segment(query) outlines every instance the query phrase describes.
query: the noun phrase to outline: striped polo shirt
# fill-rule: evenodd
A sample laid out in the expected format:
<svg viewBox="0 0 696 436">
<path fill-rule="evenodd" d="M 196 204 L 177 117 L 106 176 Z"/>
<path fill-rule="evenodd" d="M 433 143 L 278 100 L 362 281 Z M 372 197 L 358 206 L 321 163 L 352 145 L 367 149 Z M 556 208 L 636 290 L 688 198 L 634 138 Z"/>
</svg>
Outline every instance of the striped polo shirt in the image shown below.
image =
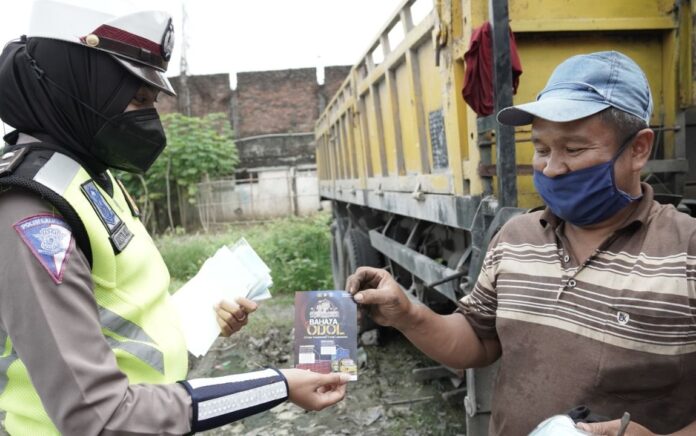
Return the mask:
<svg viewBox="0 0 696 436">
<path fill-rule="evenodd" d="M 564 223 L 547 210 L 518 216 L 508 222 L 492 240 L 475 289 L 460 301 L 458 311 L 464 314 L 480 338 L 498 338 L 503 349 L 494 389 L 491 434 L 525 435 L 546 418 L 584 404 L 595 413 L 613 419 L 619 419 L 626 410 L 633 420 L 658 433 L 673 432 L 696 420 L 696 220 L 674 208 L 654 202 L 652 187 L 643 183 L 643 197 L 624 226 L 612 235 L 580 266 L 572 257 L 563 231 Z"/>
</svg>

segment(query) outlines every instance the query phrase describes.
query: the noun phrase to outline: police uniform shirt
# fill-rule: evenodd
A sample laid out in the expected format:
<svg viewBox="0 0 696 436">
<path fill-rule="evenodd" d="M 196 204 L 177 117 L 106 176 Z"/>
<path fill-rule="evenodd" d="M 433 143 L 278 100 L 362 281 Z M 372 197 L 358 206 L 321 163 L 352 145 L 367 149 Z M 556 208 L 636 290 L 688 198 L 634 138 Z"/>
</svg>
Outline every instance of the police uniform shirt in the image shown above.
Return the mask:
<svg viewBox="0 0 696 436">
<path fill-rule="evenodd" d="M 33 194 L 11 189 L 0 194 L 0 246 L 4 251 L 0 257 L 0 274 L 3 284 L 0 290 L 0 339 L 10 334 L 17 355 L 26 366 L 47 412 L 58 429 L 67 434 L 184 434 L 191 430 L 191 397 L 181 384 L 154 385 L 148 384 L 130 385 L 126 376 L 118 368 L 114 354 L 102 334 L 95 300 L 93 294 L 90 266 L 84 255 L 72 239 L 69 253 L 65 260 L 62 282 L 58 287 L 43 265 L 39 262 L 13 226 L 28 217 L 55 213 L 52 207 Z M 6 384 L 6 376 L 0 368 L 0 386 Z"/>
</svg>

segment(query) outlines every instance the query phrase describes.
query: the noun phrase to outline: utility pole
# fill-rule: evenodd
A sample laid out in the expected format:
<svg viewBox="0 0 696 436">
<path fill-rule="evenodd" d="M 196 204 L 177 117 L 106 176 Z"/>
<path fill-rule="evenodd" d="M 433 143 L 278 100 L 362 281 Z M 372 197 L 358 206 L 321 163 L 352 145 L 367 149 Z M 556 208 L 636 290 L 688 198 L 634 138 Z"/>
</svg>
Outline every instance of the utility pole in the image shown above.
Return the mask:
<svg viewBox="0 0 696 436">
<path fill-rule="evenodd" d="M 182 45 L 180 65 L 180 84 L 181 86 L 179 100 L 178 99 L 179 112 L 180 112 L 187 116 L 191 116 L 191 101 L 188 83 L 188 68 L 186 55 L 188 43 L 186 33 L 186 25 L 188 19 L 185 6 L 185 1 L 182 1 Z"/>
<path fill-rule="evenodd" d="M 505 107 L 512 106 L 513 96 L 510 48 L 510 34 L 508 4 L 508 0 L 489 0 L 489 13 L 493 36 L 492 40 L 494 58 L 493 63 L 495 98 L 495 114 Z M 514 127 L 496 123 L 496 152 L 498 184 L 498 194 L 499 202 L 502 207 L 517 207 L 517 174 L 515 140 Z"/>
</svg>

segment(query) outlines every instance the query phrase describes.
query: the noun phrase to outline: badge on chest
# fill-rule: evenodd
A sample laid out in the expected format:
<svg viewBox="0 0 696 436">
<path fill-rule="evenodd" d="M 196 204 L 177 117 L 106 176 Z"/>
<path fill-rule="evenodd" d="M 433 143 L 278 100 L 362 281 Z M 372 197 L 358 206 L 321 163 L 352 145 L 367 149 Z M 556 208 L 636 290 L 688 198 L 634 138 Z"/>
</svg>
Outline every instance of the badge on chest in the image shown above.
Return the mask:
<svg viewBox="0 0 696 436">
<path fill-rule="evenodd" d="M 114 249 L 117 254 L 124 250 L 133 237 L 132 233 L 106 200 L 94 181 L 90 180 L 81 186 L 82 191 L 96 212 L 109 234 L 109 238 Z"/>
</svg>

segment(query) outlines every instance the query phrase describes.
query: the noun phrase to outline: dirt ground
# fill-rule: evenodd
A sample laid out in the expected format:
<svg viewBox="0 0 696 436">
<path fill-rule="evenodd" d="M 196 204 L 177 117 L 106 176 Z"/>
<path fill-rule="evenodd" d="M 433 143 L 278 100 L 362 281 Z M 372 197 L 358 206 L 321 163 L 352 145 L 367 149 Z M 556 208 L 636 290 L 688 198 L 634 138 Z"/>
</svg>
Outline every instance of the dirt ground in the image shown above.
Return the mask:
<svg viewBox="0 0 696 436">
<path fill-rule="evenodd" d="M 381 345 L 364 346 L 366 363 L 359 372 L 359 381 L 350 383 L 346 399 L 338 405 L 320 412 L 307 412 L 289 403 L 282 404 L 268 412 L 210 431 L 211 435 L 247 435 L 252 436 L 279 435 L 456 435 L 465 433 L 465 419 L 462 403 L 450 404 L 442 399 L 441 392 L 454 389 L 450 379 L 421 382 L 413 380 L 412 369 L 433 366 L 433 362 L 425 357 L 401 336 L 394 333 L 382 336 Z M 218 340 L 213 349 L 205 358 L 192 363 L 191 375 L 195 377 L 224 375 L 234 372 L 254 369 L 264 366 L 289 367 L 292 363 L 292 341 L 293 297 L 281 296 L 263 303 L 246 328 L 232 337 Z"/>
<path fill-rule="evenodd" d="M 442 399 L 442 392 L 454 389 L 451 379 L 443 379 L 423 382 L 414 380 L 411 370 L 434 365 L 399 334 L 382 335 L 379 345 L 364 346 L 366 364 L 359 371 L 359 381 L 350 383 L 346 400 L 324 411 L 308 413 L 290 403 L 284 403 L 269 411 L 205 433 L 212 435 L 280 436 L 287 435 L 403 435 L 407 436 L 426 435 L 463 435 L 465 431 L 465 418 L 462 402 L 451 404 Z M 277 296 L 262 304 L 246 328 L 229 338 L 220 338 L 204 358 L 191 360 L 189 378 L 227 375 L 231 373 L 252 370 L 265 366 L 288 367 L 292 366 L 292 348 L 293 298 L 289 296 Z M 6 434 L 0 427 L 0 435 Z"/>
</svg>

